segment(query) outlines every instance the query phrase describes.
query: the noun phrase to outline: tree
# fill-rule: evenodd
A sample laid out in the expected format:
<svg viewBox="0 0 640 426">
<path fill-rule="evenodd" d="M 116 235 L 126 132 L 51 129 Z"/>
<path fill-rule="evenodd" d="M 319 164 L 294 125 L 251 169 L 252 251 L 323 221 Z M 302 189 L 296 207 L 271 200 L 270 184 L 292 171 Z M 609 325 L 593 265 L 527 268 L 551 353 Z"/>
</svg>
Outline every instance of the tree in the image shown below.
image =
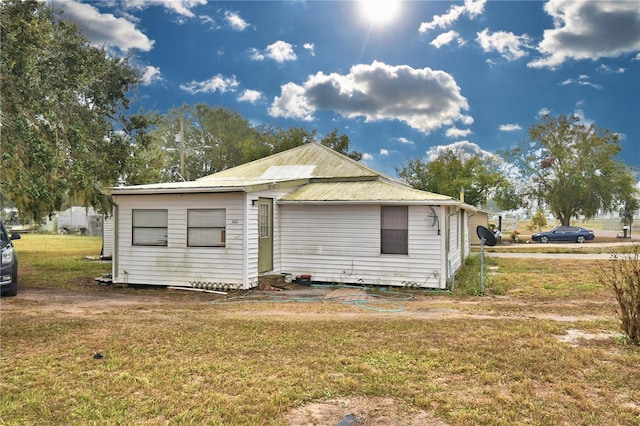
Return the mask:
<svg viewBox="0 0 640 426">
<path fill-rule="evenodd" d="M 396 168 L 398 175 L 409 184 L 418 189 L 458 198 L 463 190 L 465 202 L 475 206 L 486 205 L 488 198 L 494 199 L 500 208 L 511 209 L 517 207 L 518 201 L 513 187 L 500 171 L 497 166 L 488 160 L 483 160 L 478 154 L 464 160 L 458 152 L 448 148 L 434 160 L 429 162 L 418 159 L 411 159 L 400 168 Z"/>
<path fill-rule="evenodd" d="M 139 74 L 127 59 L 109 56 L 105 50 L 91 46 L 88 40 L 80 34 L 78 28 L 42 2 L 32 0 L 24 1 L 9 1 L 0 2 L 0 20 L 2 31 L 2 46 L 0 56 L 2 95 L 1 170 L 2 190 L 28 218 L 36 220 L 61 208 L 63 201 L 69 197 L 79 200 L 85 205 L 107 205 L 102 188 L 116 183 L 122 169 L 130 157 L 131 137 L 123 132 L 127 124 L 124 112 L 130 106 L 127 94 L 140 80 Z M 132 128 L 141 129 L 139 120 Z"/>
<path fill-rule="evenodd" d="M 542 208 L 538 208 L 535 214 L 532 216 L 531 221 L 531 229 L 537 229 L 537 232 L 541 232 L 543 227 L 547 225 L 547 219 L 544 211 Z"/>
<path fill-rule="evenodd" d="M 154 152 L 159 153 L 162 158 L 157 176 L 164 176 L 165 180 L 170 174 L 170 170 L 181 170 L 180 175 L 187 180 L 192 180 L 308 143 L 317 141 L 317 130 L 309 131 L 303 128 L 293 127 L 286 129 L 265 125 L 254 127 L 237 112 L 221 107 L 214 107 L 204 104 L 198 104 L 194 106 L 184 105 L 159 117 L 158 124 L 152 133 Z M 345 135 L 341 135 L 335 130 L 323 137 L 319 142 L 358 161 L 363 155 L 355 151 L 349 152 L 349 138 Z M 184 141 L 175 140 L 178 134 L 182 135 Z"/>
<path fill-rule="evenodd" d="M 528 183 L 522 192 L 522 196 L 546 205 L 562 225 L 568 226 L 571 219 L 582 215 L 587 219 L 595 216 L 600 209 L 610 211 L 629 195 L 635 193 L 632 182 L 636 182 L 632 172 L 625 164 L 615 159 L 620 150 L 617 134 L 605 129 L 597 129 L 595 125 L 587 125 L 579 124 L 579 117 L 560 116 L 556 118 L 547 115 L 529 129 L 529 140 L 521 142 L 515 149 L 508 151 L 505 155 L 519 170 L 523 182 Z"/>
</svg>

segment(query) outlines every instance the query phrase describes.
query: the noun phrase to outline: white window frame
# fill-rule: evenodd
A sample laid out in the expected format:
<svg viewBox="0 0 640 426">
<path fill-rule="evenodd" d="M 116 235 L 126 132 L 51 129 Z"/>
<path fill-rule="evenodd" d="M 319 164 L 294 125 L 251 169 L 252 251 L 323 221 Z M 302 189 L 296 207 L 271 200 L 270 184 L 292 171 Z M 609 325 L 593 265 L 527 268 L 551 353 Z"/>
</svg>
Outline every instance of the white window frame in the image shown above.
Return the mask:
<svg viewBox="0 0 640 426">
<path fill-rule="evenodd" d="M 226 247 L 226 209 L 187 209 L 187 247 Z"/>
<path fill-rule="evenodd" d="M 132 209 L 132 246 L 168 246 L 168 209 Z"/>
</svg>

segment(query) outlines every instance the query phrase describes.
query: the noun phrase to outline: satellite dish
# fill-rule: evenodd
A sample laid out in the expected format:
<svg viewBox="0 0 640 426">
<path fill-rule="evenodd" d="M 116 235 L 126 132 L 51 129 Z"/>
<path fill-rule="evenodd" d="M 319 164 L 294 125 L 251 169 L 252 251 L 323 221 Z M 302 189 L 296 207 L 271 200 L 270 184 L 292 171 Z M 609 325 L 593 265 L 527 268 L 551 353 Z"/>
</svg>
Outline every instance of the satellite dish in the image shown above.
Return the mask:
<svg viewBox="0 0 640 426">
<path fill-rule="evenodd" d="M 435 226 L 437 222 L 438 218 L 438 217 L 433 207 L 429 206 L 427 206 L 430 210 L 430 214 L 428 214 L 428 217 L 432 218 L 433 222 L 432 222 L 431 226 Z"/>
<path fill-rule="evenodd" d="M 496 240 L 495 236 L 492 231 L 485 227 L 480 225 L 481 226 L 477 226 L 477 234 L 481 241 L 484 240 L 484 244 L 488 246 L 495 246 L 497 241 Z"/>
</svg>

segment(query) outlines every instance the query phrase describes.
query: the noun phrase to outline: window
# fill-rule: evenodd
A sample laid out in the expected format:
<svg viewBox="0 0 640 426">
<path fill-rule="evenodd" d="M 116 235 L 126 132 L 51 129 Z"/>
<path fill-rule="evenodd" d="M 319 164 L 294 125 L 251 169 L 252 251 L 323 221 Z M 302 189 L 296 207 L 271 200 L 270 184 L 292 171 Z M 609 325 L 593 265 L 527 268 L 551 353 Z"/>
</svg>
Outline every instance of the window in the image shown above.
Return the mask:
<svg viewBox="0 0 640 426">
<path fill-rule="evenodd" d="M 270 238 L 270 223 L 269 219 L 270 215 L 270 205 L 267 203 L 259 203 L 259 238 Z"/>
<path fill-rule="evenodd" d="M 226 243 L 226 213 L 225 209 L 203 209 L 201 210 L 188 210 L 187 241 L 188 246 L 193 247 L 224 247 Z"/>
<path fill-rule="evenodd" d="M 132 210 L 132 244 L 144 246 L 167 246 L 167 231 L 168 215 L 167 210 Z"/>
<path fill-rule="evenodd" d="M 408 254 L 408 206 L 383 206 L 381 209 L 381 254 Z"/>
</svg>

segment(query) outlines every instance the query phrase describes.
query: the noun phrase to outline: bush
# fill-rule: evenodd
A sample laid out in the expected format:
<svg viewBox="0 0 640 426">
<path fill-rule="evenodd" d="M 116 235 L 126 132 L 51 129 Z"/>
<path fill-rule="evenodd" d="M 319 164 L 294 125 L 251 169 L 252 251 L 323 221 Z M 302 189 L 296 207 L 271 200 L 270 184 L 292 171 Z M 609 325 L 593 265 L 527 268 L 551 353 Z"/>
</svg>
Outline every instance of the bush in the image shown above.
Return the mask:
<svg viewBox="0 0 640 426">
<path fill-rule="evenodd" d="M 616 296 L 620 309 L 619 313 L 621 321 L 622 330 L 634 344 L 640 346 L 640 245 L 634 244 L 632 249 L 625 253 L 612 255 L 610 264 L 599 264 L 600 273 L 598 277 L 601 283 L 612 289 Z"/>
</svg>

